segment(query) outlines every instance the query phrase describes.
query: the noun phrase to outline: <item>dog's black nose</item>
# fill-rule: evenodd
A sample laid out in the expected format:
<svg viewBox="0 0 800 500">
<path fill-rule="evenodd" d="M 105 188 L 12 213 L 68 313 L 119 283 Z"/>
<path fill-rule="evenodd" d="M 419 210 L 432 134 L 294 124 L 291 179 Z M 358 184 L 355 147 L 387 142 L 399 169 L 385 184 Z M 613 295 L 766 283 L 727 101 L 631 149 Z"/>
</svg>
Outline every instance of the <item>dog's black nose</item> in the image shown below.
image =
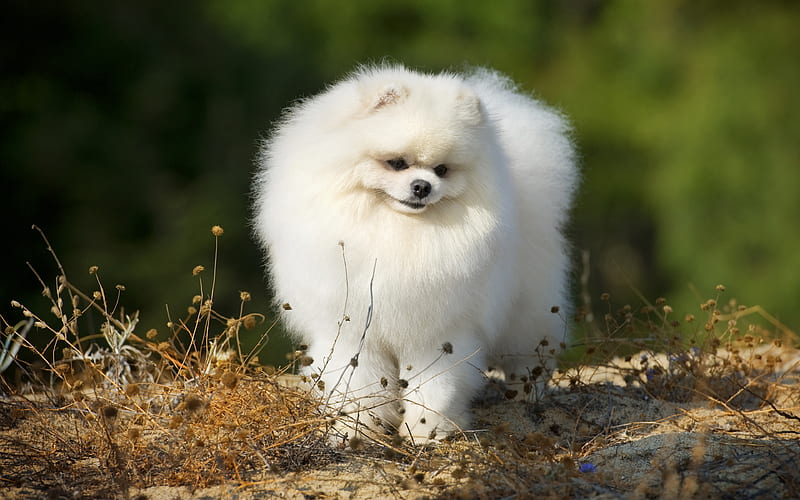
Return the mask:
<svg viewBox="0 0 800 500">
<path fill-rule="evenodd" d="M 422 199 L 429 195 L 431 191 L 432 187 L 428 181 L 418 179 L 411 182 L 411 189 L 413 193 L 417 198 Z"/>
</svg>

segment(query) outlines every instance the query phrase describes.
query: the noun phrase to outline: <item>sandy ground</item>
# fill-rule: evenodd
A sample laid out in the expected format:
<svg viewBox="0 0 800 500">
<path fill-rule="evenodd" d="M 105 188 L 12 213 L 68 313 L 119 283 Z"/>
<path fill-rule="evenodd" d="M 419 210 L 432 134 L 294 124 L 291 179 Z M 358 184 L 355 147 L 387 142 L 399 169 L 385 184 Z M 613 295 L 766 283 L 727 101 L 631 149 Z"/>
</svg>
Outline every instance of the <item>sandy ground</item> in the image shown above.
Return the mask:
<svg viewBox="0 0 800 500">
<path fill-rule="evenodd" d="M 140 475 L 130 485 L 101 486 L 114 479 L 99 458 L 88 455 L 77 457 L 59 453 L 60 446 L 73 448 L 81 433 L 72 432 L 83 418 L 56 411 L 52 401 L 31 412 L 31 402 L 8 396 L 0 399 L 0 499 L 105 497 L 170 500 L 174 499 L 335 498 L 712 498 L 800 498 L 800 393 L 795 378 L 785 377 L 773 385 L 769 400 L 739 408 L 704 396 L 681 402 L 659 399 L 640 386 L 624 384 L 618 372 L 595 371 L 579 385 L 554 387 L 537 403 L 508 400 L 490 384 L 474 408 L 476 431 L 429 449 L 407 446 L 401 454 L 382 446 L 369 444 L 358 450 L 341 448 L 326 452 L 326 459 L 304 467 L 269 470 L 266 466 L 237 471 L 236 477 L 208 487 L 159 483 L 159 473 Z"/>
</svg>

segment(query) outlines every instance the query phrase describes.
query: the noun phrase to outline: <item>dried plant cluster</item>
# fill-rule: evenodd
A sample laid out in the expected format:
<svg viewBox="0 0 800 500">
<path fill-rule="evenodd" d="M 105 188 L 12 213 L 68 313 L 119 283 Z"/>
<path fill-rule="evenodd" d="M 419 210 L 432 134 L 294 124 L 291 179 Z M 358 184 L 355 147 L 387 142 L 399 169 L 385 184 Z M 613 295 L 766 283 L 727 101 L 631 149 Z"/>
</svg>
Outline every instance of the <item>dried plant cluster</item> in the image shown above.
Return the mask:
<svg viewBox="0 0 800 500">
<path fill-rule="evenodd" d="M 288 355 L 290 364 L 282 370 L 260 365 L 257 355 L 266 347 L 270 326 L 261 314 L 244 312 L 251 296 L 241 291 L 241 307 L 235 316 L 224 316 L 214 309 L 215 271 L 207 288 L 203 265 L 192 269 L 200 288 L 182 318 L 169 318 L 166 335 L 153 330 L 137 335 L 138 314 L 126 314 L 120 306 L 124 286 L 104 287 L 97 267 L 90 268 L 97 290 L 86 294 L 73 286 L 51 249 L 61 272 L 51 287 L 40 279 L 52 309 L 44 315 L 13 301 L 26 320 L 5 327 L 0 366 L 15 375 L 0 385 L 0 484 L 25 492 L 43 492 L 53 498 L 91 495 L 111 498 L 144 495 L 152 486 L 186 486 L 190 491 L 228 484 L 244 496 L 295 492 L 297 496 L 320 497 L 342 491 L 362 499 L 377 496 L 463 498 L 599 496 L 604 498 L 723 497 L 736 493 L 757 498 L 763 492 L 800 495 L 800 474 L 792 464 L 800 461 L 799 358 L 796 335 L 758 307 L 743 307 L 730 300 L 723 304 L 724 286 L 700 306 L 698 314 L 677 319 L 665 299 L 615 309 L 607 293 L 599 298 L 609 309 L 603 318 L 593 319 L 588 304 L 563 323 L 577 332 L 575 345 L 540 345 L 531 356 L 536 366 L 512 380 L 487 379 L 486 390 L 475 403 L 476 429 L 466 429 L 435 445 L 425 445 L 394 435 L 361 435 L 337 442 L 334 429 L 359 425 L 333 410 L 327 411 L 315 388 L 316 380 L 292 376 L 289 370 L 308 361 L 302 348 Z M 244 353 L 238 337 L 243 330 L 262 332 L 255 348 Z M 651 443 L 645 468 L 621 462 L 644 452 L 636 444 Z M 83 333 L 89 314 L 103 319 L 96 331 Z M 739 483 L 747 473 L 761 478 L 744 491 Z M 547 371 L 548 357 L 559 358 L 559 369 Z M 31 343 L 34 336 L 49 339 L 45 346 Z M 212 231 L 216 242 L 224 232 L 216 225 Z"/>
</svg>

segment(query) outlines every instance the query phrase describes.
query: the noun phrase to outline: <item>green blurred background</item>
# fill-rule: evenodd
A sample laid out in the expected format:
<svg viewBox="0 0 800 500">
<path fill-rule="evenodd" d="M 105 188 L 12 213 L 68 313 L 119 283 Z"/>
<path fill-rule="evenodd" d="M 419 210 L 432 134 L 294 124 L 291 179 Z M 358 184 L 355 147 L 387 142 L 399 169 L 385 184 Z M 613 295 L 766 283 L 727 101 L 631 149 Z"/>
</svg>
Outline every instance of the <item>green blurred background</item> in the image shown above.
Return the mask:
<svg viewBox="0 0 800 500">
<path fill-rule="evenodd" d="M 166 304 L 175 318 L 183 315 L 199 285 L 190 270 L 199 263 L 211 269 L 214 244 L 209 227 L 223 225 L 216 296 L 219 312 L 236 315 L 241 289 L 254 296 L 245 311 L 269 310 L 260 252 L 248 235 L 249 186 L 257 144 L 287 102 L 319 91 L 359 63 L 389 59 L 429 71 L 485 64 L 506 73 L 572 118 L 585 176 L 569 232 L 576 249 L 576 273 L 580 272 L 580 252 L 590 252 L 590 295 L 610 292 L 615 302 L 640 304 L 636 290 L 648 297 L 667 296 L 680 319 L 712 294 L 718 282 L 743 304 L 760 304 L 791 327 L 800 327 L 800 277 L 797 252 L 800 242 L 800 1 L 507 1 L 421 0 L 404 2 L 205 0 L 121 2 L 37 2 L 5 1 L 0 24 L 0 177 L 5 215 L 0 286 L 0 314 L 12 324 L 22 317 L 8 302 L 14 298 L 42 311 L 49 310 L 27 261 L 52 283 L 57 273 L 32 225 L 42 226 L 75 283 L 93 290 L 87 267 L 97 264 L 106 287 L 124 283 L 123 305 L 143 312 L 139 334 L 154 326 L 166 334 Z M 285 349 L 278 343 L 263 357 L 279 359 Z"/>
</svg>

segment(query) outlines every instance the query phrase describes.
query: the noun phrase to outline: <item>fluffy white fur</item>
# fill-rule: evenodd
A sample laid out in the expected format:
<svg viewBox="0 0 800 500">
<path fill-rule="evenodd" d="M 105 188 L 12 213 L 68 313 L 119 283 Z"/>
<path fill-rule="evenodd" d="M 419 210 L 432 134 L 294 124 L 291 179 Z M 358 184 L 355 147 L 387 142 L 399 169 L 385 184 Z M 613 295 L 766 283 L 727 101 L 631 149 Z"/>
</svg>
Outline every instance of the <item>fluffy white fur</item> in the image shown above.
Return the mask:
<svg viewBox="0 0 800 500">
<path fill-rule="evenodd" d="M 549 337 L 556 346 L 565 330 L 562 318 L 550 312 L 553 305 L 567 310 L 568 249 L 560 229 L 567 217 L 577 176 L 567 124 L 559 114 L 517 91 L 506 78 L 484 69 L 468 75 L 418 73 L 399 66 L 364 67 L 319 95 L 293 106 L 263 146 L 255 183 L 255 232 L 266 250 L 277 303 L 292 305 L 282 313 L 287 326 L 308 349 L 314 361 L 307 371 L 322 380 L 328 404 L 350 415 L 359 425 L 380 429 L 390 428 L 421 438 L 441 437 L 469 423 L 469 407 L 489 366 L 522 376 L 542 363 L 540 342 Z"/>
</svg>

